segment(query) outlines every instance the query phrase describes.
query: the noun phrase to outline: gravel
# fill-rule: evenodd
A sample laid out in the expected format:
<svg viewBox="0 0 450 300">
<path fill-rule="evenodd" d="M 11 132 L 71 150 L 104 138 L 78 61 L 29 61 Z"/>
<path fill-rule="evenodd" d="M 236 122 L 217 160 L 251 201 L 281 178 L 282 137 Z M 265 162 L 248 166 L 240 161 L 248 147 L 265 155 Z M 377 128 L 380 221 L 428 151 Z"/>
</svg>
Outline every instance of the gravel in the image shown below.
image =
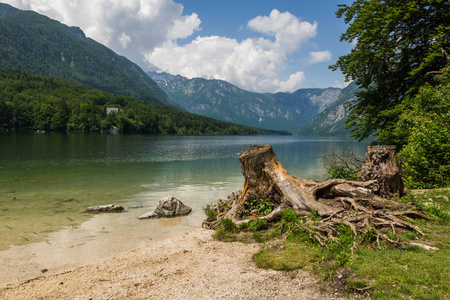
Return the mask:
<svg viewBox="0 0 450 300">
<path fill-rule="evenodd" d="M 336 293 L 320 289 L 318 278 L 303 270 L 293 272 L 268 270 L 256 268 L 251 256 L 261 248 L 258 244 L 226 243 L 212 240 L 212 231 L 201 229 L 194 229 L 184 234 L 155 243 L 112 258 L 66 272 L 58 274 L 42 276 L 26 281 L 14 283 L 0 289 L 0 299 L 259 299 L 346 299 Z"/>
</svg>

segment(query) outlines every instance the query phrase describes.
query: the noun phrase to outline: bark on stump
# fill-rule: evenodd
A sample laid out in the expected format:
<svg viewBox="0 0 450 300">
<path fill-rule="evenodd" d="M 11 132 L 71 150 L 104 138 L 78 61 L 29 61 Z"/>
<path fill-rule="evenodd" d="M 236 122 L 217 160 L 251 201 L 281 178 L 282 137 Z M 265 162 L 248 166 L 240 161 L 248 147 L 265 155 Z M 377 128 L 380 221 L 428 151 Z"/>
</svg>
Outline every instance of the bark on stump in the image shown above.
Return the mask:
<svg viewBox="0 0 450 300">
<path fill-rule="evenodd" d="M 271 199 L 278 204 L 282 204 L 285 207 L 291 206 L 297 214 L 306 214 L 312 212 L 315 208 L 320 215 L 330 215 L 336 211 L 334 208 L 316 201 L 313 192 L 307 187 L 312 187 L 317 185 L 316 181 L 304 179 L 293 176 L 288 173 L 279 161 L 274 152 L 271 145 L 267 144 L 262 146 L 254 146 L 237 154 L 240 160 L 242 173 L 245 179 L 244 188 L 241 198 L 235 204 L 240 205 L 249 200 L 255 198 Z"/>
<path fill-rule="evenodd" d="M 392 198 L 399 199 L 404 193 L 404 186 L 401 177 L 399 164 L 396 155 L 396 145 L 382 145 L 380 146 L 369 146 L 365 158 L 365 164 L 358 175 L 358 180 L 365 181 L 376 180 L 376 184 L 372 185 L 372 189 L 375 194 L 387 199 Z"/>
</svg>

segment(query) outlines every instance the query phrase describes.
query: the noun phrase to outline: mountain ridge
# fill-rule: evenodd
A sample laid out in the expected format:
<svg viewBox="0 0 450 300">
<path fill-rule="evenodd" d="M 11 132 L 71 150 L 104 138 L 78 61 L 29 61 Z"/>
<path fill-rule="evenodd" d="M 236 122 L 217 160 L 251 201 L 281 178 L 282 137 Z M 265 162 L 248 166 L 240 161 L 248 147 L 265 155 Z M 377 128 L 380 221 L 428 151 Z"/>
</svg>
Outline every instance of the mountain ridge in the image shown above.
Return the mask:
<svg viewBox="0 0 450 300">
<path fill-rule="evenodd" d="M 329 136 L 349 136 L 352 130 L 348 128 L 345 122 L 348 112 L 346 103 L 356 99 L 355 94 L 359 89 L 353 81 L 345 88 L 344 88 L 339 96 L 338 100 L 327 107 L 321 112 L 315 116 L 309 125 L 293 133 L 300 135 L 310 136 L 314 135 Z"/>
<path fill-rule="evenodd" d="M 105 91 L 129 96 L 139 99 L 167 105 L 172 105 L 168 97 L 146 73 L 137 65 L 126 58 L 117 54 L 105 46 L 85 36 L 84 32 L 79 27 L 71 27 L 32 11 L 20 10 L 6 4 L 0 3 L 0 67 L 19 70 L 35 74 L 57 77 L 63 79 L 88 85 Z"/>
<path fill-rule="evenodd" d="M 316 115 L 322 113 L 331 105 L 338 100 L 342 90 L 338 88 L 306 88 L 297 90 L 291 93 L 282 92 L 274 93 L 257 93 L 244 90 L 223 80 L 214 80 L 199 78 L 189 79 L 183 76 L 166 73 L 148 72 L 147 74 L 163 89 L 172 101 L 185 108 L 187 111 L 226 121 L 259 128 L 265 128 L 275 130 L 287 130 L 293 132 L 308 126 Z"/>
</svg>

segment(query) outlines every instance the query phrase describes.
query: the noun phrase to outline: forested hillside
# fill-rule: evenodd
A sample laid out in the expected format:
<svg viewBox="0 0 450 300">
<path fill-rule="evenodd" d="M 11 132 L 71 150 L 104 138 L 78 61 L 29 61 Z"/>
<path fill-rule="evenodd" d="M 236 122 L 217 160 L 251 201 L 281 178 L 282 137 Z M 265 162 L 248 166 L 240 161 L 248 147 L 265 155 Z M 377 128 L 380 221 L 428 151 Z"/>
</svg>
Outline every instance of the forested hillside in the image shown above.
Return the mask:
<svg viewBox="0 0 450 300">
<path fill-rule="evenodd" d="M 31 73 L 61 78 L 67 80 L 82 83 L 106 91 L 118 94 L 127 95 L 138 99 L 165 104 L 170 104 L 167 96 L 141 68 L 124 57 L 118 55 L 108 48 L 85 36 L 82 30 L 77 27 L 69 27 L 47 17 L 31 11 L 22 11 L 0 2 L 0 68 L 12 68 Z"/>
<path fill-rule="evenodd" d="M 168 134 L 193 135 L 208 134 L 240 134 L 244 135 L 257 134 L 279 134 L 282 133 L 252 128 L 215 120 L 210 118 L 183 112 L 167 106 L 134 99 L 130 97 L 109 93 L 80 84 L 66 81 L 56 78 L 30 74 L 19 71 L 0 69 L 0 130 L 48 130 L 93 132 L 107 130 L 114 126 L 125 133 Z M 119 108 L 118 112 L 107 115 L 106 108 Z"/>
</svg>

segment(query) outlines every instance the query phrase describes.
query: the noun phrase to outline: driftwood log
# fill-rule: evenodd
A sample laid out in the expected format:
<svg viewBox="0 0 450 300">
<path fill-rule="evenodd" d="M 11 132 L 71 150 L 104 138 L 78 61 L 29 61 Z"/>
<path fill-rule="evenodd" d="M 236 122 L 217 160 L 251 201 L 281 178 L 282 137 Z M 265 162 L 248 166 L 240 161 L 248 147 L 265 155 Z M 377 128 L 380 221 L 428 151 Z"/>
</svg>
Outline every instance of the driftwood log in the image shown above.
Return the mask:
<svg viewBox="0 0 450 300">
<path fill-rule="evenodd" d="M 360 173 L 361 181 L 348 181 L 340 179 L 334 179 L 323 182 L 296 177 L 288 173 L 276 157 L 271 145 L 266 144 L 261 146 L 253 146 L 248 149 L 238 153 L 242 171 L 245 181 L 242 193 L 235 193 L 227 200 L 219 200 L 217 205 L 213 209 L 217 210 L 217 217 L 213 220 L 205 220 L 202 227 L 215 229 L 219 226 L 222 219 L 229 218 L 235 223 L 249 222 L 256 219 L 271 221 L 279 219 L 285 209 L 291 207 L 297 215 L 307 216 L 314 212 L 321 217 L 322 221 L 315 221 L 307 218 L 307 228 L 312 231 L 310 236 L 326 247 L 326 239 L 334 239 L 337 232 L 337 225 L 342 224 L 351 228 L 354 233 L 355 244 L 358 235 L 376 234 L 376 241 L 380 247 L 380 240 L 384 240 L 396 246 L 404 246 L 408 244 L 391 238 L 386 233 L 389 229 L 395 234 L 403 230 L 414 231 L 423 236 L 421 229 L 407 221 L 413 218 L 428 218 L 415 210 L 411 206 L 387 199 L 387 197 L 400 196 L 403 192 L 403 187 L 395 154 L 395 149 L 389 146 L 379 147 L 369 147 L 369 153 L 366 157 L 366 165 Z M 269 199 L 274 207 L 273 211 L 264 216 L 243 215 L 246 203 L 257 199 Z"/>
</svg>

